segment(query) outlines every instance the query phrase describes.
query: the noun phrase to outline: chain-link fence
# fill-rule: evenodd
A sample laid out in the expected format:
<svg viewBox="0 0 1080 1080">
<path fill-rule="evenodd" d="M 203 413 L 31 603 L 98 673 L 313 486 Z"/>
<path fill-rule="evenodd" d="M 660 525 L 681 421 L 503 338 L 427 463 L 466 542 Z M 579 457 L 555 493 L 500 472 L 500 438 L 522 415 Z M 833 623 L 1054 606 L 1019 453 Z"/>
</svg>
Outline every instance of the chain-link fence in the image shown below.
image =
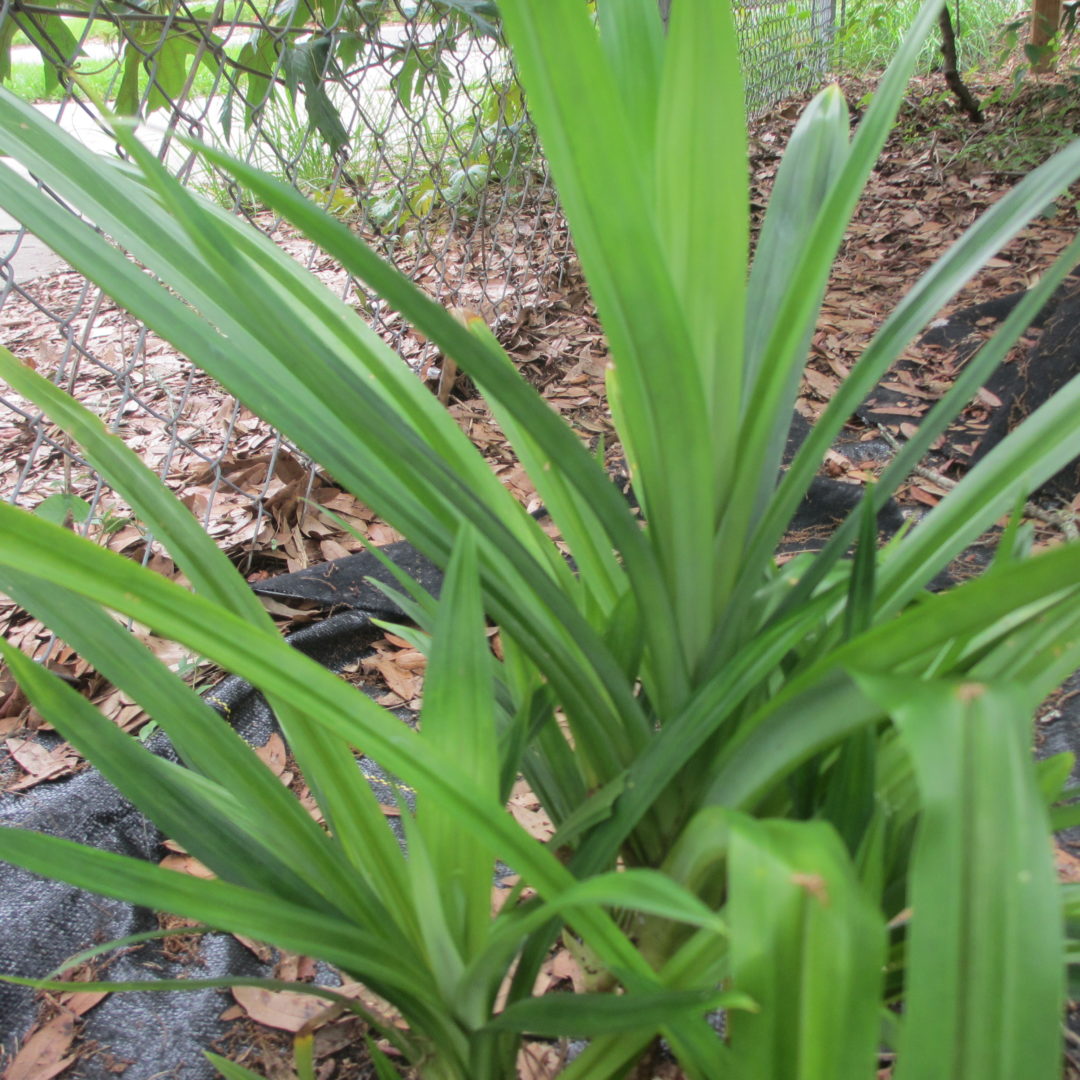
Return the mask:
<svg viewBox="0 0 1080 1080">
<path fill-rule="evenodd" d="M 191 136 L 220 146 L 281 176 L 338 216 L 444 304 L 476 309 L 500 332 L 557 309 L 574 274 L 573 251 L 506 51 L 500 42 L 494 6 L 482 0 L 347 0 L 93 0 L 89 8 L 74 0 L 7 0 L 0 8 L 0 75 L 25 98 L 53 97 L 36 105 L 87 145 L 108 153 L 115 149 L 90 100 L 97 97 L 140 119 L 140 134 L 185 184 L 239 213 L 269 233 L 371 321 L 423 378 L 439 379 L 439 355 L 378 301 L 262 209 L 227 177 L 201 162 L 178 137 Z M 221 544 L 235 553 L 286 543 L 289 565 L 304 561 L 304 505 L 321 481 L 290 447 L 86 281 L 62 267 L 13 221 L 0 217 L 0 342 L 76 395 L 116 429 L 193 509 Z M 0 396 L 0 495 L 72 522 L 117 550 L 151 559 L 152 549 L 128 510 L 57 431 L 23 400 Z M 829 58 L 834 12 L 833 0 L 748 0 L 736 5 L 751 112 L 819 84 Z"/>
</svg>

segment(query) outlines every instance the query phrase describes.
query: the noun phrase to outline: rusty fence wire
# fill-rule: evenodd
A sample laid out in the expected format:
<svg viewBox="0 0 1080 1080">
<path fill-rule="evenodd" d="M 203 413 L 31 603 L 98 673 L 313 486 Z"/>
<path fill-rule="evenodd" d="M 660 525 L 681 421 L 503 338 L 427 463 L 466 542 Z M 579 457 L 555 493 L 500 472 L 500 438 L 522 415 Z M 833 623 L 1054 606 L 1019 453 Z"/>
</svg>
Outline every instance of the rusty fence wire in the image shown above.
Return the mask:
<svg viewBox="0 0 1080 1080">
<path fill-rule="evenodd" d="M 260 207 L 228 178 L 196 158 L 177 137 L 186 135 L 218 145 L 280 176 L 342 219 L 442 303 L 479 310 L 498 329 L 557 299 L 573 265 L 572 247 L 507 53 L 500 41 L 493 6 L 480 0 L 206 0 L 5 0 L 0 6 L 0 77 L 38 108 L 95 151 L 116 153 L 89 95 L 139 119 L 139 135 L 184 183 L 263 228 L 365 316 L 424 378 L 438 379 L 438 356 L 378 300 Z M 288 515 L 321 481 L 301 456 L 191 365 L 43 248 L 0 209 L 0 343 L 72 392 L 120 433 L 186 502 L 223 546 L 236 555 L 278 543 Z M 57 517 L 114 548 L 151 560 L 154 548 L 129 510 L 41 413 L 0 385 L 0 496 Z M 835 18 L 834 0 L 742 0 L 736 8 L 751 113 L 818 85 L 828 66 Z M 84 84 L 67 77 L 73 65 Z"/>
</svg>

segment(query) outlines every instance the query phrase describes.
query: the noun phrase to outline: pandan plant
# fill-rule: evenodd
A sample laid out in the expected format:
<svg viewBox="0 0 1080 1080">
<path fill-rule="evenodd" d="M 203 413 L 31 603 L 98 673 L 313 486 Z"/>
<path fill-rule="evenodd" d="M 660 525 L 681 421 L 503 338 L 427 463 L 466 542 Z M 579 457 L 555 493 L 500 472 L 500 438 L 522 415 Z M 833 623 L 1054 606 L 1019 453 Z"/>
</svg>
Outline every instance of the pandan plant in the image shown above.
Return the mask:
<svg viewBox="0 0 1080 1080">
<path fill-rule="evenodd" d="M 898 301 L 778 483 L 793 404 L 834 257 L 941 1 L 928 0 L 854 132 L 840 90 L 830 86 L 809 103 L 788 144 L 754 251 L 750 251 L 746 123 L 731 5 L 678 0 L 666 34 L 653 1 L 500 0 L 501 17 L 609 345 L 608 396 L 641 519 L 579 438 L 535 393 L 479 318 L 454 319 L 339 223 L 272 178 L 209 147 L 203 153 L 381 296 L 475 380 L 554 520 L 572 564 L 498 481 L 448 413 L 362 320 L 255 230 L 186 190 L 119 124 L 126 166 L 94 155 L 6 92 L 0 100 L 2 147 L 84 217 L 77 219 L 9 170 L 0 170 L 0 200 L 27 228 L 299 446 L 447 572 L 438 603 L 414 587 L 404 601 L 430 659 L 418 732 L 283 642 L 244 581 L 186 511 L 99 420 L 6 352 L 1 374 L 70 435 L 185 571 L 187 588 L 14 507 L 0 504 L 0 587 L 78 650 L 167 731 L 182 763 L 157 758 L 9 645 L 3 657 L 41 713 L 159 826 L 216 874 L 206 881 L 27 830 L 0 829 L 0 858 L 40 873 L 325 960 L 384 998 L 406 1024 L 352 1003 L 424 1080 L 512 1078 L 522 1036 L 585 1039 L 564 1078 L 623 1077 L 662 1040 L 688 1078 L 873 1078 L 883 1049 L 896 1054 L 895 1080 L 1057 1077 L 1074 893 L 1055 881 L 1049 830 L 1079 818 L 1062 799 L 1068 759 L 1031 760 L 1032 709 L 1080 662 L 1080 545 L 1065 544 L 1034 556 L 1014 525 L 982 577 L 932 595 L 926 585 L 957 554 L 1080 451 L 1075 379 L 985 458 L 922 521 L 879 551 L 874 515 L 1020 335 L 1080 255 L 1075 241 L 977 354 L 824 548 L 779 565 L 772 553 L 844 420 L 929 320 L 997 250 L 1080 175 L 1080 144 L 1064 150 L 1009 191 Z M 242 676 L 265 693 L 326 821 L 320 827 L 219 716 L 125 631 L 117 612 Z M 403 851 L 355 763 L 357 748 L 417 792 Z M 592 972 L 588 993 L 532 996 L 537 968 L 561 936 Z M 517 776 L 524 776 L 557 830 L 547 844 L 530 837 L 503 809 Z M 528 886 L 492 915 L 489 893 L 498 859 Z M 501 628 L 501 659 L 486 644 L 485 617 Z M 375 1052 L 381 1076 L 394 1075 L 390 1056 Z M 250 1072 L 215 1058 L 229 1078 Z"/>
</svg>

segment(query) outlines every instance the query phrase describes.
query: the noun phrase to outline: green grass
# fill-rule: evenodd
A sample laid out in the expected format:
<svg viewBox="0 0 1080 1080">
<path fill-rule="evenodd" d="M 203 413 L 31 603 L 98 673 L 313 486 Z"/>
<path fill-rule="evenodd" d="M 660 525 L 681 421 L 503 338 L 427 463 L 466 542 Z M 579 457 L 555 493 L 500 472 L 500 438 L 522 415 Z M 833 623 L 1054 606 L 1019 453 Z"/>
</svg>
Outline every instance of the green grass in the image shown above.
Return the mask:
<svg viewBox="0 0 1080 1080">
<path fill-rule="evenodd" d="M 48 85 L 43 64 L 37 61 L 31 62 L 13 62 L 11 78 L 4 84 L 22 100 L 33 103 L 46 101 L 59 102 L 69 96 L 65 85 Z M 112 100 L 119 85 L 121 72 L 119 60 L 106 58 L 101 59 L 83 58 L 80 68 L 86 83 L 93 92 L 106 100 Z M 215 72 L 205 65 L 199 65 L 190 96 L 201 97 L 208 96 L 215 91 L 217 81 Z M 227 56 L 234 59 L 239 55 L 240 46 L 226 47 Z M 145 86 L 146 76 L 144 72 L 140 83 Z"/>
<path fill-rule="evenodd" d="M 78 39 L 85 24 L 86 19 L 73 17 L 62 17 L 62 21 Z M 21 30 L 17 30 L 12 37 L 12 46 L 17 47 L 32 45 L 31 39 Z M 91 34 L 90 40 L 104 40 L 112 32 L 106 28 L 103 32 Z M 101 23 L 104 28 L 109 25 L 107 21 Z"/>
<path fill-rule="evenodd" d="M 895 53 L 919 6 L 918 0 L 848 0 L 845 24 L 838 36 L 839 64 L 846 73 L 861 75 L 883 70 Z M 958 33 L 957 43 L 961 69 L 979 68 L 991 63 L 1001 49 L 1003 27 L 1020 15 L 1016 0 L 979 0 L 962 3 L 958 20 L 954 0 L 949 7 Z M 930 72 L 940 63 L 939 34 L 932 34 L 919 57 L 919 71 Z"/>
<path fill-rule="evenodd" d="M 905 111 L 896 132 L 914 153 L 927 150 L 932 144 L 944 170 L 966 176 L 992 171 L 1005 179 L 1023 177 L 1071 142 L 1080 128 L 1080 87 L 1075 76 L 1062 80 L 1041 80 L 1024 78 L 1015 82 L 1000 79 L 992 83 L 989 93 L 979 93 L 991 122 L 973 126 L 965 115 L 955 110 L 955 99 L 945 87 L 922 97 Z M 1044 214 L 1051 217 L 1054 207 L 1048 206 Z M 1071 206 L 1075 200 L 1068 198 L 1061 205 Z M 1016 68 L 1022 75 L 1027 69 Z"/>
</svg>

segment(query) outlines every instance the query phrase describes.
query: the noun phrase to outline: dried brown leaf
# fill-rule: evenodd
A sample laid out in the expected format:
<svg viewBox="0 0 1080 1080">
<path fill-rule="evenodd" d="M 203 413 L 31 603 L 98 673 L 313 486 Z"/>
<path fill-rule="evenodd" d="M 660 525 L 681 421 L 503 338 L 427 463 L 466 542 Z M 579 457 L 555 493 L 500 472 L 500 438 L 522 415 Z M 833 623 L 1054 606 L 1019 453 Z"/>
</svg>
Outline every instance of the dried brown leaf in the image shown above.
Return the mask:
<svg viewBox="0 0 1080 1080">
<path fill-rule="evenodd" d="M 1061 846 L 1056 846 L 1054 852 L 1059 881 L 1070 883 L 1080 883 L 1080 859 L 1065 850 Z"/>
<path fill-rule="evenodd" d="M 68 1054 L 75 1036 L 76 1014 L 62 1009 L 58 1014 L 30 1035 L 3 1074 L 3 1080 L 51 1080 L 70 1066 L 77 1058 Z"/>
<path fill-rule="evenodd" d="M 254 1021 L 265 1026 L 293 1033 L 298 1031 L 334 1004 L 330 999 L 289 991 L 273 991 L 260 987 L 238 986 L 230 989 L 234 998 Z"/>
<path fill-rule="evenodd" d="M 279 733 L 273 732 L 263 746 L 254 748 L 256 755 L 268 766 L 275 776 L 281 777 L 286 768 L 288 756 L 284 741 Z"/>
<path fill-rule="evenodd" d="M 159 865 L 163 868 L 172 870 L 202 879 L 211 879 L 215 877 L 212 871 L 194 857 L 188 854 L 169 854 L 162 859 Z"/>
</svg>

